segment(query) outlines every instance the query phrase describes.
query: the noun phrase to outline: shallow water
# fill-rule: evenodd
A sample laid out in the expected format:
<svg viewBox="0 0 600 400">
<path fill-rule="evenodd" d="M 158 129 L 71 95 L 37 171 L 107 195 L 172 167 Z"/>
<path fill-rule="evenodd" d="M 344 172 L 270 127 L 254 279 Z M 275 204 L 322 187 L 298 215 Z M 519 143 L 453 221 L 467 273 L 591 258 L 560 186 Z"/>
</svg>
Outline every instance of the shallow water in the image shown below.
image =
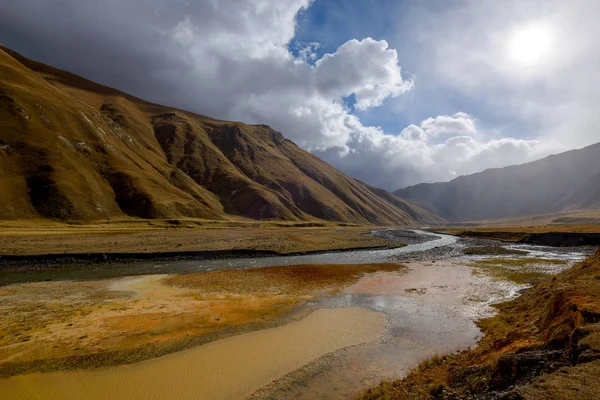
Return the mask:
<svg viewBox="0 0 600 400">
<path fill-rule="evenodd" d="M 394 262 L 394 258 L 402 254 L 425 251 L 455 243 L 459 239 L 454 236 L 433 233 L 415 230 L 416 233 L 435 238 L 424 243 L 410 244 L 402 248 L 347 251 L 290 256 L 220 259 L 204 260 L 154 261 L 146 261 L 131 263 L 110 263 L 42 270 L 0 274 L 0 284 L 20 283 L 50 280 L 91 280 L 123 276 L 158 274 L 179 274 L 214 270 L 247 269 L 263 267 L 308 264 L 354 264 Z"/>
<path fill-rule="evenodd" d="M 517 295 L 520 286 L 508 283 L 497 282 L 488 277 L 472 274 L 472 269 L 454 262 L 444 261 L 427 266 L 421 263 L 408 264 L 410 270 L 407 274 L 387 273 L 378 273 L 366 276 L 337 296 L 308 305 L 317 308 L 360 306 L 383 313 L 388 316 L 385 333 L 377 341 L 344 349 L 314 362 L 255 393 L 255 399 L 341 399 L 354 398 L 367 388 L 377 384 L 383 379 L 395 379 L 403 376 L 420 362 L 436 354 L 441 355 L 467 348 L 476 344 L 481 333 L 474 322 L 478 319 L 494 314 L 491 304 Z"/>
<path fill-rule="evenodd" d="M 94 371 L 36 374 L 0 379 L 1 398 L 9 400 L 46 399 L 195 399 L 214 400 L 243 399 L 257 389 L 286 374 L 326 354 L 345 347 L 361 344 L 375 339 L 382 334 L 386 318 L 384 314 L 357 307 L 317 310 L 304 319 L 275 328 L 243 334 L 209 343 L 198 347 L 136 364 Z"/>
</svg>

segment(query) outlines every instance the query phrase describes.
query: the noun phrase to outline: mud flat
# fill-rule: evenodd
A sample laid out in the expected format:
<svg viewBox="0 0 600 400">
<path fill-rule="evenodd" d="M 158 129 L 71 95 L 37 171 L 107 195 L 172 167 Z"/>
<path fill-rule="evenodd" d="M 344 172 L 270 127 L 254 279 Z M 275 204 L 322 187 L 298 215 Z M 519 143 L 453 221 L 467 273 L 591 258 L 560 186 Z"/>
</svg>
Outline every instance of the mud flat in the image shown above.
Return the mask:
<svg viewBox="0 0 600 400">
<path fill-rule="evenodd" d="M 4 398 L 17 400 L 36 399 L 41 395 L 46 399 L 70 399 L 75 398 L 98 399 L 163 399 L 167 398 L 190 399 L 243 399 L 255 390 L 317 358 L 338 349 L 374 340 L 383 332 L 386 315 L 358 307 L 317 310 L 304 319 L 280 327 L 239 335 L 214 342 L 192 349 L 133 365 L 88 372 L 38 374 L 14 377 L 0 381 L 0 389 Z"/>
</svg>

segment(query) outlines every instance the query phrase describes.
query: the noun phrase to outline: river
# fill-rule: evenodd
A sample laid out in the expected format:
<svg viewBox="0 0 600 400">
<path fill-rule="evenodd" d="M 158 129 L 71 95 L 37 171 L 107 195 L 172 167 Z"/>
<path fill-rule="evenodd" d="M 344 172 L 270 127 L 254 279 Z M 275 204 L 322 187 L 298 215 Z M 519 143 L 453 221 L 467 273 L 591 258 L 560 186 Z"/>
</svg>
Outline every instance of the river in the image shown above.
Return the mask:
<svg viewBox="0 0 600 400">
<path fill-rule="evenodd" d="M 360 392 L 382 380 L 402 377 L 421 361 L 437 354 L 445 354 L 475 345 L 481 334 L 474 321 L 493 314 L 492 303 L 515 297 L 524 286 L 498 280 L 476 273 L 464 261 L 485 258 L 481 256 L 466 257 L 458 255 L 463 247 L 473 243 L 456 237 L 416 230 L 416 241 L 404 247 L 384 250 L 365 250 L 278 257 L 107 264 L 83 268 L 49 270 L 15 274 L 12 281 L 83 280 L 139 275 L 174 274 L 225 269 L 244 269 L 273 266 L 308 264 L 349 264 L 403 262 L 408 268 L 406 273 L 381 272 L 365 276 L 336 295 L 303 305 L 301 310 L 309 314 L 304 319 L 274 328 L 243 334 L 136 364 L 93 371 L 26 375 L 0 380 L 0 389 L 11 398 L 140 398 L 149 399 L 176 398 L 230 399 L 251 397 L 255 399 L 344 399 L 356 397 Z M 585 256 L 590 249 L 558 249 L 512 245 L 507 247 L 528 251 L 523 257 L 533 256 L 564 260 L 569 262 L 556 268 L 564 268 Z M 373 233 L 384 237 L 398 233 L 393 230 L 378 230 Z"/>
</svg>

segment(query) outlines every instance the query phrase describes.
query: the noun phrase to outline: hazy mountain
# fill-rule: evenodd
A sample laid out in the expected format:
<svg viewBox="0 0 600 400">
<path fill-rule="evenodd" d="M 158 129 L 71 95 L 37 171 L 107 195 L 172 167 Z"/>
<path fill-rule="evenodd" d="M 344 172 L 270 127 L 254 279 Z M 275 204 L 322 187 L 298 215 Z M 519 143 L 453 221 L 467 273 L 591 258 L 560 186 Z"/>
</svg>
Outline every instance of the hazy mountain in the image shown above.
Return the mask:
<svg viewBox="0 0 600 400">
<path fill-rule="evenodd" d="M 15 219 L 44 217 L 67 220 L 94 219 L 129 216 L 152 218 L 196 217 L 218 219 L 236 216 L 264 219 L 303 220 L 319 219 L 362 223 L 393 224 L 438 223 L 441 219 L 420 207 L 349 177 L 302 149 L 268 126 L 222 121 L 150 103 L 57 69 L 27 59 L 5 48 L 0 48 L 0 194 L 0 219 Z"/>
<path fill-rule="evenodd" d="M 534 214 L 541 214 L 576 209 L 600 207 L 600 142 L 582 149 L 570 151 L 525 164 L 496 169 L 490 169 L 483 172 L 457 178 L 445 183 L 421 184 L 397 190 L 395 194 L 416 202 L 450 221 L 461 221 L 500 218 Z"/>
</svg>

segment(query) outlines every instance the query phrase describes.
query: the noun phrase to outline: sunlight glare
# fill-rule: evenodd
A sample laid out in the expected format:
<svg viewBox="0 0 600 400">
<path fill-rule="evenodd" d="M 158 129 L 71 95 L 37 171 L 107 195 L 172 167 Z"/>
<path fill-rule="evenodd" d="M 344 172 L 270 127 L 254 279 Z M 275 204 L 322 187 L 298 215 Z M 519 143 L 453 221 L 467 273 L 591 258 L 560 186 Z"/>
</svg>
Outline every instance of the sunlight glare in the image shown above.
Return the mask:
<svg viewBox="0 0 600 400">
<path fill-rule="evenodd" d="M 551 38 L 551 34 L 545 27 L 539 26 L 531 26 L 520 30 L 515 33 L 510 43 L 510 55 L 513 60 L 522 64 L 534 64 L 540 61 L 550 50 Z"/>
</svg>

